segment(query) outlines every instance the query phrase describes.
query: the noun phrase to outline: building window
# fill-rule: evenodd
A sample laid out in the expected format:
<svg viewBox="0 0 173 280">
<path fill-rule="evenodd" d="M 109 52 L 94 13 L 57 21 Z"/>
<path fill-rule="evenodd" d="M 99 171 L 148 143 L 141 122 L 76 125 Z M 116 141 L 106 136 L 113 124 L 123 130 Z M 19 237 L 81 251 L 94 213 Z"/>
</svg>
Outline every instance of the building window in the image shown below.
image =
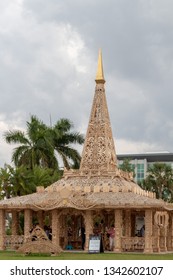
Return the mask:
<svg viewBox="0 0 173 280">
<path fill-rule="evenodd" d="M 142 164 L 137 164 L 137 172 L 136 176 L 137 178 L 137 182 L 141 182 L 144 178 L 144 164 L 140 163 Z"/>
</svg>

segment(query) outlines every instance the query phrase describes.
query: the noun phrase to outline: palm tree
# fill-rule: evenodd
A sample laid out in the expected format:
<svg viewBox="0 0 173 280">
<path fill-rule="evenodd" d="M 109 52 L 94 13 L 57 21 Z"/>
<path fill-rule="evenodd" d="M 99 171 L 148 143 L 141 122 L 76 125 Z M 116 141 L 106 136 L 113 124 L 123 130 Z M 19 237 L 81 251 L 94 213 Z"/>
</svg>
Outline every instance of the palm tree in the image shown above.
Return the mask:
<svg viewBox="0 0 173 280">
<path fill-rule="evenodd" d="M 79 168 L 81 157 L 78 151 L 73 147 L 70 145 L 76 144 L 80 144 L 84 143 L 84 137 L 79 133 L 75 132 L 71 132 L 72 127 L 73 129 L 73 124 L 67 119 L 60 119 L 54 126 L 52 129 L 52 136 L 54 144 L 54 148 L 61 158 L 65 167 L 68 169 L 71 167 L 75 168 Z"/>
<path fill-rule="evenodd" d="M 164 163 L 154 163 L 148 170 L 148 175 L 144 181 L 142 183 L 141 187 L 147 190 L 155 192 L 157 198 L 161 198 L 167 201 L 172 201 L 173 199 L 173 171 L 171 166 Z"/>
<path fill-rule="evenodd" d="M 44 123 L 38 120 L 36 116 L 31 116 L 30 122 L 27 122 L 27 126 L 26 133 L 18 130 L 8 131 L 4 134 L 6 142 L 10 144 L 19 144 L 14 150 L 12 156 L 12 160 L 16 166 L 25 165 L 32 169 L 37 165 L 44 167 L 48 167 L 57 168 L 58 164 L 57 160 L 54 155 L 54 148 L 51 139 L 50 131 Z"/>
<path fill-rule="evenodd" d="M 80 162 L 80 156 L 77 150 L 69 145 L 77 143 L 81 144 L 85 141 L 81 134 L 74 132 L 70 132 L 73 126 L 71 122 L 67 119 L 61 119 L 56 123 L 54 127 L 50 127 L 46 125 L 35 116 L 31 116 L 30 122 L 27 122 L 27 126 L 26 133 L 18 130 L 11 131 L 7 131 L 4 135 L 6 142 L 10 144 L 19 144 L 14 150 L 12 156 L 12 160 L 16 166 L 24 165 L 31 169 L 32 169 L 36 166 L 46 167 L 56 169 L 58 168 L 58 160 L 56 155 L 56 151 L 59 154 L 66 168 L 70 168 L 71 164 L 78 167 Z"/>
</svg>

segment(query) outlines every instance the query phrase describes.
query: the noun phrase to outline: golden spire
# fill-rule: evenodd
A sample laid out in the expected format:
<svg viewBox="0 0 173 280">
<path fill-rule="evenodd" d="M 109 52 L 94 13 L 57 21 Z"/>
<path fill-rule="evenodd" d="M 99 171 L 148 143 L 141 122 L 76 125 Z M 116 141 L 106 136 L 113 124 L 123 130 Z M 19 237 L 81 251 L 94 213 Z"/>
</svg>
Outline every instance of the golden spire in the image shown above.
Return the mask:
<svg viewBox="0 0 173 280">
<path fill-rule="evenodd" d="M 98 66 L 97 70 L 96 79 L 95 78 L 96 83 L 102 83 L 104 84 L 105 82 L 103 70 L 102 55 L 101 48 L 99 51 L 98 62 Z"/>
<path fill-rule="evenodd" d="M 96 78 L 96 82 L 95 91 L 88 127 L 87 133 L 85 139 L 80 166 L 80 171 L 93 173 L 99 171 L 107 172 L 110 171 L 115 171 L 117 168 L 117 159 L 115 151 L 114 142 L 111 127 L 109 115 L 106 98 L 104 86 L 105 82 L 103 72 L 101 51 L 99 51 L 98 70 Z"/>
</svg>

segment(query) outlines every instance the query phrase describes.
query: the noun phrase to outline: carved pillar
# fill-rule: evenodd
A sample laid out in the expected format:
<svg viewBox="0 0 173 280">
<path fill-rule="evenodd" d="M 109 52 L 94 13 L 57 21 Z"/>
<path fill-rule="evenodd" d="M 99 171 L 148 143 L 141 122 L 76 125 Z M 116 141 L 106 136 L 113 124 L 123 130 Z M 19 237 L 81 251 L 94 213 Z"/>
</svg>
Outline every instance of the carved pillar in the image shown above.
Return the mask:
<svg viewBox="0 0 173 280">
<path fill-rule="evenodd" d="M 58 246 L 60 245 L 59 242 L 59 231 L 60 227 L 58 215 L 58 211 L 59 210 L 55 209 L 53 210 L 52 211 L 52 242 Z"/>
<path fill-rule="evenodd" d="M 125 210 L 125 222 L 124 220 L 125 224 L 124 227 L 125 225 L 125 235 L 126 237 L 130 237 L 131 235 L 131 211 L 129 210 Z"/>
<path fill-rule="evenodd" d="M 151 209 L 147 209 L 146 211 L 145 209 L 145 245 L 144 252 L 147 253 L 151 253 L 153 252 L 152 243 L 152 223 L 153 225 L 152 220 L 152 211 Z"/>
<path fill-rule="evenodd" d="M 170 216 L 170 223 L 169 221 L 170 225 L 170 235 L 167 237 L 170 239 L 169 244 L 169 250 L 172 251 L 173 249 L 173 214 L 171 211 Z"/>
<path fill-rule="evenodd" d="M 152 215 L 153 222 L 152 229 L 153 243 L 153 252 L 157 250 L 159 253 L 158 247 L 159 249 L 159 240 L 158 236 L 159 234 L 158 227 L 155 222 L 155 218 L 154 220 L 155 214 L 157 212 L 153 211 L 153 217 Z"/>
<path fill-rule="evenodd" d="M 170 218 L 171 224 L 171 245 L 170 246 L 172 251 L 173 249 L 173 214 L 171 211 L 171 215 L 170 213 L 171 216 Z"/>
<path fill-rule="evenodd" d="M 43 211 L 38 211 L 37 213 L 37 217 L 39 225 L 41 228 L 44 228 L 44 218 Z"/>
<path fill-rule="evenodd" d="M 60 218 L 58 219 L 60 219 L 61 229 L 61 236 L 60 245 L 61 245 L 63 249 L 65 249 L 67 244 L 68 244 L 68 234 L 67 229 L 66 218 L 66 214 L 61 214 Z"/>
<path fill-rule="evenodd" d="M 164 250 L 166 253 L 167 249 L 167 237 L 168 233 L 168 229 L 165 225 L 164 230 Z"/>
<path fill-rule="evenodd" d="M 12 235 L 18 235 L 19 225 L 19 215 L 17 211 L 12 211 Z"/>
<path fill-rule="evenodd" d="M 91 210 L 87 210 L 84 216 L 85 230 L 86 235 L 85 246 L 85 251 L 88 251 L 89 247 L 89 235 L 93 233 L 93 221 L 92 212 Z"/>
<path fill-rule="evenodd" d="M 122 210 L 118 209 L 116 210 L 115 211 L 115 241 L 114 252 L 121 252 L 122 250 L 121 242 L 122 232 Z"/>
<path fill-rule="evenodd" d="M 32 210 L 28 209 L 25 209 L 24 212 L 24 241 L 26 241 L 28 236 L 29 236 L 30 232 L 31 227 L 32 229 Z"/>
<path fill-rule="evenodd" d="M 1 209 L 0 210 L 0 250 L 4 250 L 5 248 L 5 210 Z"/>
</svg>

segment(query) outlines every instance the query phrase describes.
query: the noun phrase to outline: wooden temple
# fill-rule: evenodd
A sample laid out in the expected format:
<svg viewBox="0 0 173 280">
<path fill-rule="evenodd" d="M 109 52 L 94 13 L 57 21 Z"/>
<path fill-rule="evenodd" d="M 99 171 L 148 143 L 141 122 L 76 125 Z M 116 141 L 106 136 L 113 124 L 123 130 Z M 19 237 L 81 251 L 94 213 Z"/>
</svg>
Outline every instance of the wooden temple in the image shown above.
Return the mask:
<svg viewBox="0 0 173 280">
<path fill-rule="evenodd" d="M 95 92 L 90 117 L 79 170 L 65 170 L 62 179 L 54 183 L 46 188 L 42 187 L 37 187 L 37 192 L 26 196 L 16 197 L 0 201 L 0 250 L 4 250 L 8 248 L 17 249 L 26 252 L 31 250 L 33 243 L 33 250 L 39 250 L 32 239 L 31 230 L 33 223 L 37 222 L 36 239 L 41 252 L 48 251 L 57 253 L 62 250 L 82 250 L 80 230 L 81 226 L 85 226 L 85 251 L 89 250 L 89 239 L 91 234 L 101 234 L 103 241 L 104 250 L 108 250 L 108 238 L 106 232 L 106 228 L 113 224 L 115 228 L 115 245 L 113 250 L 115 253 L 132 251 L 140 251 L 146 253 L 173 251 L 173 204 L 164 202 L 165 201 L 156 198 L 155 193 L 144 190 L 134 182 L 132 173 L 128 173 L 118 169 L 117 160 L 112 132 L 105 93 L 105 80 L 104 76 L 101 51 L 99 51 L 98 66 L 95 82 Z M 11 234 L 6 236 L 6 218 L 8 214 L 11 218 Z M 51 229 L 51 237 L 48 241 L 44 234 L 45 225 Z M 145 225 L 145 233 L 141 237 L 139 231 L 141 225 Z M 21 230 L 20 221 L 23 217 L 23 227 Z"/>
</svg>

